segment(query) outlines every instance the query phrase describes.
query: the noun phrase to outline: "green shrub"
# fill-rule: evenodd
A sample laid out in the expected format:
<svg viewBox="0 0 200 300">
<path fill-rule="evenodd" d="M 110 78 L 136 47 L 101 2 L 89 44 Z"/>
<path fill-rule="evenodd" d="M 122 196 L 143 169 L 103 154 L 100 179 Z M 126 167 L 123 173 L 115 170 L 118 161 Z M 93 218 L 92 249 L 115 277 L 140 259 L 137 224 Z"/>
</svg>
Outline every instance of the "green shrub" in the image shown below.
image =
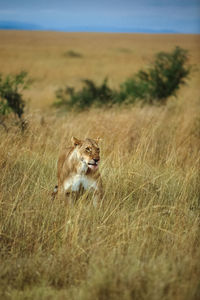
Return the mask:
<svg viewBox="0 0 200 300">
<path fill-rule="evenodd" d="M 188 52 L 180 47 L 176 47 L 171 53 L 161 52 L 157 54 L 154 63 L 145 71 L 141 70 L 133 77 L 128 79 L 122 84 L 120 88 L 120 92 L 118 96 L 119 102 L 123 102 L 128 98 L 131 103 L 137 99 L 145 101 L 144 102 L 152 104 L 154 102 L 164 104 L 169 96 L 176 95 L 177 90 L 179 89 L 181 85 L 185 84 L 185 80 L 188 76 L 191 70 L 191 66 L 187 64 L 188 60 Z"/>
<path fill-rule="evenodd" d="M 1 115 L 0 123 L 5 127 L 6 127 L 3 121 L 3 120 L 8 114 L 13 113 L 20 121 L 23 130 L 25 124 L 22 118 L 22 116 L 24 112 L 25 102 L 23 98 L 22 91 L 26 89 L 30 83 L 30 82 L 31 81 L 26 79 L 27 75 L 27 73 L 23 71 L 16 75 L 8 75 L 4 79 L 0 73 L 0 117 Z"/>
<path fill-rule="evenodd" d="M 26 89 L 28 86 L 29 82 L 30 81 L 26 80 L 27 74 L 27 73 L 23 71 L 16 75 L 8 75 L 4 80 L 1 74 L 0 77 L 0 114 L 2 115 L 6 115 L 12 112 L 20 119 L 22 116 L 24 112 L 25 102 L 22 95 L 22 91 Z"/>
<path fill-rule="evenodd" d="M 74 91 L 76 90 L 72 87 L 66 87 L 65 89 L 61 89 L 57 90 L 56 95 L 57 99 L 59 100 L 53 104 L 57 107 L 61 107 L 64 106 L 69 109 L 70 109 L 74 108 L 79 110 L 86 109 L 92 106 L 98 107 L 105 106 L 109 106 L 113 104 L 116 96 L 116 93 L 108 87 L 107 80 L 106 78 L 103 82 L 103 83 L 98 86 L 91 80 L 85 79 L 87 80 L 83 80 L 84 84 L 84 85 L 80 91 Z"/>
<path fill-rule="evenodd" d="M 74 51 L 75 50 L 68 50 L 70 51 L 66 51 L 64 54 L 65 57 L 77 58 L 81 58 L 82 56 L 83 55 L 79 53 Z"/>
<path fill-rule="evenodd" d="M 138 73 L 121 84 L 119 91 L 112 90 L 107 83 L 107 79 L 104 80 L 102 84 L 98 86 L 91 80 L 84 80 L 84 85 L 81 90 L 77 91 L 72 87 L 68 87 L 64 89 L 59 89 L 56 93 L 58 100 L 54 105 L 58 107 L 66 106 L 68 109 L 73 108 L 81 110 L 88 108 L 91 106 L 111 106 L 114 104 L 131 104 L 137 101 L 142 101 L 147 104 L 152 104 L 156 103 L 165 104 L 168 97 L 176 94 L 177 90 L 183 85 L 190 72 L 191 67 L 188 63 L 188 55 L 187 51 L 177 46 L 171 53 L 161 52 L 157 54 L 155 60 L 147 70 L 140 70 Z"/>
</svg>

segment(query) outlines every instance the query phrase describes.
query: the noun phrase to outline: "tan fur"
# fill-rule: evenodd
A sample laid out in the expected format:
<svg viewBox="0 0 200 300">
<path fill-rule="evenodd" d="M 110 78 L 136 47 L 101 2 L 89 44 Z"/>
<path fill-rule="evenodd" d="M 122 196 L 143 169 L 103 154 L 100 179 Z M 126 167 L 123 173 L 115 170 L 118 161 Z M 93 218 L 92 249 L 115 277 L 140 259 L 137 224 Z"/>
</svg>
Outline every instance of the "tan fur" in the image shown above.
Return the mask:
<svg viewBox="0 0 200 300">
<path fill-rule="evenodd" d="M 67 196 L 73 193 L 77 196 L 84 191 L 89 191 L 93 192 L 94 196 L 94 205 L 96 205 L 100 200 L 102 192 L 102 184 L 100 175 L 99 170 L 100 152 L 98 144 L 98 139 L 90 139 L 80 140 L 72 136 L 72 147 L 65 148 L 61 153 L 58 160 L 57 170 L 58 184 L 55 188 L 52 196 L 55 197 L 57 193 Z"/>
</svg>

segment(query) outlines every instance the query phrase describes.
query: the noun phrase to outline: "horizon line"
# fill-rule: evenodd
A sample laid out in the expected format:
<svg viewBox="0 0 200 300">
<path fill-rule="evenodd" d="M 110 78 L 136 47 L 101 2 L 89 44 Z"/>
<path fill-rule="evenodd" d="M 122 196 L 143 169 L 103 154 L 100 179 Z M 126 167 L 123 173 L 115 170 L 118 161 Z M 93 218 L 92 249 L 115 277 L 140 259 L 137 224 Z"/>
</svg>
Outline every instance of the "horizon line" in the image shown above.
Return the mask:
<svg viewBox="0 0 200 300">
<path fill-rule="evenodd" d="M 69 28 L 62 26 L 64 27 L 55 27 L 53 28 L 49 27 L 45 27 L 41 25 L 32 23 L 23 22 L 6 20 L 0 22 L 0 30 L 12 30 L 35 31 L 41 31 L 64 32 L 77 32 L 82 33 L 80 32 L 90 33 L 88 32 L 95 33 L 142 33 L 169 34 L 200 34 L 200 28 L 197 27 L 196 29 L 189 31 L 180 30 L 176 30 L 171 28 L 163 28 L 159 29 L 151 28 L 130 27 L 126 28 L 127 27 L 106 26 L 108 27 L 98 26 L 69 26 Z"/>
<path fill-rule="evenodd" d="M 47 32 L 74 33 L 86 33 L 113 34 L 159 34 L 157 35 L 161 34 L 180 35 L 200 35 L 200 31 L 198 32 L 189 32 L 171 31 L 165 31 L 167 30 L 161 31 L 152 30 L 148 31 L 108 31 L 104 31 L 96 30 L 98 31 L 92 30 L 72 30 L 52 29 L 38 29 L 14 28 L 6 28 L 0 27 L 0 31 L 22 31 L 41 32 Z"/>
</svg>

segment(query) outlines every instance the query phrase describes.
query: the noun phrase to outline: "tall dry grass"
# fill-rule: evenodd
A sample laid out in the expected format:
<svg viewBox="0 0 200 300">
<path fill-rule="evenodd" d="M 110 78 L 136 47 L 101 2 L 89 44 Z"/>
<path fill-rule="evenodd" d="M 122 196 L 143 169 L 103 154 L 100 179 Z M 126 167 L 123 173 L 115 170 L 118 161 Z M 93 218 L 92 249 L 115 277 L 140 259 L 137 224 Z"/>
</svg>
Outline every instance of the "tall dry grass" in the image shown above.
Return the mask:
<svg viewBox="0 0 200 300">
<path fill-rule="evenodd" d="M 0 64 L 3 73 L 12 73 L 25 69 L 37 80 L 28 94 L 32 101 L 26 113 L 29 127 L 23 134 L 15 127 L 10 126 L 8 133 L 0 125 L 0 299 L 88 299 L 144 299 L 185 300 L 198 299 L 200 292 L 200 242 L 199 227 L 200 195 L 200 128 L 199 70 L 192 74 L 187 86 L 180 91 L 177 99 L 170 99 L 166 107 L 147 107 L 117 108 L 106 111 L 100 110 L 93 110 L 79 114 L 67 113 L 60 115 L 48 108 L 53 100 L 55 88 L 66 82 L 78 86 L 81 76 L 101 81 L 105 75 L 111 75 L 111 85 L 116 86 L 128 76 L 148 62 L 154 53 L 172 48 L 177 45 L 190 50 L 191 63 L 199 63 L 199 54 L 197 44 L 198 36 L 120 35 L 91 35 L 47 33 L 5 32 L 1 31 Z M 82 138 L 102 136 L 101 149 L 101 168 L 104 190 L 102 205 L 98 210 L 92 207 L 92 199 L 81 198 L 70 210 L 63 199 L 57 199 L 52 203 L 50 194 L 56 182 L 56 166 L 60 145 L 68 145 L 72 135 Z M 61 56 L 70 49 L 82 54 L 83 58 L 72 59 Z M 34 111 L 33 107 L 43 107 L 45 111 Z"/>
<path fill-rule="evenodd" d="M 199 158 L 200 134 L 199 103 L 195 102 L 193 106 L 169 105 L 164 108 L 133 108 L 129 110 L 92 111 L 76 115 L 70 114 L 65 117 L 47 116 L 41 121 L 38 114 L 29 116 L 29 129 L 24 135 L 11 128 L 8 134 L 1 128 L 0 164 L 1 168 L 1 192 L 0 196 L 1 206 L 1 249 L 0 282 L 2 299 L 186 299 L 195 299 L 199 296 L 200 260 L 199 212 L 200 190 L 200 162 Z M 61 198 L 51 202 L 50 194 L 56 182 L 56 162 L 61 140 L 65 136 L 64 143 L 69 144 L 71 135 L 79 137 L 90 137 L 101 136 L 103 140 L 101 145 L 102 161 L 101 167 L 104 189 L 102 208 L 94 209 L 91 201 L 82 197 L 71 210 Z"/>
</svg>

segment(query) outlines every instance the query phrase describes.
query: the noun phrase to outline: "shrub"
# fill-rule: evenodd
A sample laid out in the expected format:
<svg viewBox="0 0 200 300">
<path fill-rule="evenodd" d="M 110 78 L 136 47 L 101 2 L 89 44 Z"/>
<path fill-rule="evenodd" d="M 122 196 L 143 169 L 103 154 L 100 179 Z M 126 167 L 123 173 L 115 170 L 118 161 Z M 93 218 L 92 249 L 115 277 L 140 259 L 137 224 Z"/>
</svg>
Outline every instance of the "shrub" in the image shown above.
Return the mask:
<svg viewBox="0 0 200 300">
<path fill-rule="evenodd" d="M 89 108 L 91 106 L 99 107 L 102 106 L 107 106 L 111 105 L 114 101 L 116 94 L 114 91 L 109 88 L 107 83 L 107 79 L 104 80 L 103 83 L 98 86 L 91 80 L 85 79 L 84 81 L 83 79 L 84 85 L 80 91 L 74 91 L 76 90 L 72 87 L 66 87 L 65 89 L 61 89 L 57 90 L 56 95 L 58 99 L 58 101 L 53 104 L 57 107 L 59 107 L 64 106 L 69 109 L 74 108 L 80 110 Z"/>
<path fill-rule="evenodd" d="M 107 83 L 107 79 L 104 80 L 102 84 L 98 86 L 91 80 L 84 80 L 84 87 L 79 91 L 75 91 L 74 87 L 67 87 L 64 89 L 59 89 L 56 93 L 58 100 L 54 105 L 58 107 L 64 106 L 68 108 L 73 108 L 81 110 L 88 108 L 91 106 L 111 106 L 114 104 L 131 104 L 138 100 L 148 104 L 152 104 L 156 103 L 165 104 L 168 97 L 176 94 L 177 90 L 183 85 L 190 72 L 191 67 L 188 63 L 188 51 L 177 46 L 171 53 L 161 52 L 157 54 L 155 60 L 147 70 L 141 70 L 131 78 L 127 79 L 124 83 L 122 83 L 118 92 L 111 89 Z"/>
<path fill-rule="evenodd" d="M 27 73 L 23 71 L 16 75 L 8 75 L 8 76 L 4 78 L 0 74 L 0 114 L 1 116 L 5 116 L 13 112 L 21 122 L 21 126 L 23 123 L 22 116 L 24 112 L 25 102 L 22 95 L 22 91 L 26 89 L 27 89 L 28 86 L 30 82 L 31 81 L 26 79 L 27 75 Z M 3 124 L 2 121 L 1 119 L 1 124 Z"/>
<path fill-rule="evenodd" d="M 24 113 L 25 102 L 23 99 L 21 92 L 27 88 L 29 83 L 30 82 L 24 79 L 27 77 L 27 73 L 23 71 L 18 74 L 13 76 L 9 75 L 4 79 L 3 79 L 1 74 L 0 76 L 0 113 L 1 115 L 5 115 L 11 112 L 15 113 L 19 119 L 21 118 L 23 113 Z"/>
<path fill-rule="evenodd" d="M 65 57 L 77 58 L 81 58 L 82 56 L 83 55 L 79 53 L 74 51 L 75 50 L 68 50 L 70 51 L 66 51 L 64 54 Z"/>
<path fill-rule="evenodd" d="M 176 47 L 171 53 L 161 52 L 157 54 L 154 63 L 146 71 L 140 70 L 136 75 L 131 78 L 127 80 L 121 85 L 120 92 L 118 96 L 119 102 L 123 102 L 127 97 L 132 103 L 136 99 L 142 100 L 148 103 L 158 102 L 164 104 L 169 96 L 176 95 L 177 90 L 179 89 L 181 85 L 185 84 L 185 80 L 188 76 L 191 70 L 191 66 L 187 64 L 188 60 L 188 52 L 180 47 Z"/>
</svg>

